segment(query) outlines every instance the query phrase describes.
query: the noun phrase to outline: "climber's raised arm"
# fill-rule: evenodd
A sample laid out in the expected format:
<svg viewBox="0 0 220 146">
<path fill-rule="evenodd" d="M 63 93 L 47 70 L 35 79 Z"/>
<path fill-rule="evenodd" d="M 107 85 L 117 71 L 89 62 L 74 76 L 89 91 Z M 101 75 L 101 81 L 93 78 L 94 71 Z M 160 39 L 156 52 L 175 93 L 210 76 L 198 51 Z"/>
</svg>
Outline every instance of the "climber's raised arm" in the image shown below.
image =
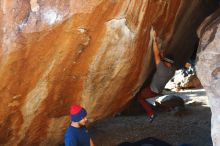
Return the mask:
<svg viewBox="0 0 220 146">
<path fill-rule="evenodd" d="M 154 30 L 153 39 L 153 48 L 155 63 L 158 64 L 159 64 L 161 59 L 160 54 L 159 48 L 158 47 L 157 38 L 157 34 Z"/>
</svg>

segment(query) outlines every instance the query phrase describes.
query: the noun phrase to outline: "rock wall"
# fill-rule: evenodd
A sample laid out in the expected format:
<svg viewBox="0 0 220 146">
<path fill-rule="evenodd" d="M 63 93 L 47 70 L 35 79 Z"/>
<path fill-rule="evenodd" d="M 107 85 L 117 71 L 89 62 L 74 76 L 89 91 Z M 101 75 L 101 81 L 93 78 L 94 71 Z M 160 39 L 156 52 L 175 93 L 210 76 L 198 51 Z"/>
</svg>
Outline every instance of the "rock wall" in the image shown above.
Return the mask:
<svg viewBox="0 0 220 146">
<path fill-rule="evenodd" d="M 202 24 L 198 31 L 198 32 L 200 39 L 199 52 L 197 56 L 198 59 L 196 67 L 199 79 L 206 90 L 206 92 L 209 98 L 209 101 L 212 113 L 212 126 L 211 130 L 213 143 L 213 146 L 219 146 L 220 144 L 220 114 L 219 116 L 220 110 L 220 57 L 220 9 L 218 9 L 215 13 L 208 17 Z"/>
<path fill-rule="evenodd" d="M 62 142 L 64 131 L 69 122 L 69 106 L 74 103 L 83 105 L 88 111 L 88 115 L 91 121 L 100 119 L 122 109 L 126 104 L 136 93 L 146 78 L 150 78 L 150 74 L 154 67 L 152 62 L 151 41 L 149 33 L 152 24 L 159 34 L 163 48 L 175 54 L 179 64 L 189 58 L 191 52 L 195 42 L 196 36 L 195 30 L 202 20 L 211 12 L 215 9 L 217 1 L 209 2 L 209 0 L 195 0 L 191 1 L 179 0 L 74 0 L 0 0 L 0 40 L 1 44 L 0 55 L 0 145 L 8 146 L 47 145 L 56 145 Z"/>
</svg>

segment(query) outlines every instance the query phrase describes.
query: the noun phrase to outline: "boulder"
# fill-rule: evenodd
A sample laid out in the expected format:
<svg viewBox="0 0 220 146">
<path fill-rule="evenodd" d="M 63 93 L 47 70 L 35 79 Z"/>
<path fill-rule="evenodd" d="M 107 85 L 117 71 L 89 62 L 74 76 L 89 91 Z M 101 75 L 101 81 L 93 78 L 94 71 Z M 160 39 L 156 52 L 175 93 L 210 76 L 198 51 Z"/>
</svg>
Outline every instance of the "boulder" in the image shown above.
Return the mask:
<svg viewBox="0 0 220 146">
<path fill-rule="evenodd" d="M 178 91 L 182 89 L 199 88 L 203 87 L 202 86 L 199 79 L 198 78 L 194 67 L 189 67 L 191 68 L 183 68 L 176 71 L 174 77 L 167 83 L 165 88 L 170 90 L 174 90 Z"/>
<path fill-rule="evenodd" d="M 119 0 L 19 0 L 0 0 L 0 69 L 0 145 L 9 146 L 38 145 L 56 145 L 63 142 L 63 134 L 70 121 L 69 114 L 69 108 L 71 104 L 79 104 L 86 108 L 88 112 L 88 117 L 90 121 L 99 120 L 121 110 L 134 96 L 146 79 L 150 79 L 154 66 L 151 45 L 152 38 L 149 35 L 152 24 L 156 30 L 161 40 L 161 46 L 168 52 L 172 52 L 177 59 L 178 64 L 185 62 L 191 55 L 196 38 L 196 30 L 201 21 L 217 7 L 217 1 L 204 0 L 198 1 L 172 0 L 139 0 L 137 1 Z"/>
<path fill-rule="evenodd" d="M 184 111 L 185 107 L 184 100 L 180 97 L 176 95 L 164 95 L 166 96 L 162 96 L 157 99 L 156 99 L 155 103 L 155 107 L 157 110 L 164 111 L 170 111 L 176 114 L 181 113 L 179 112 Z"/>
<path fill-rule="evenodd" d="M 212 136 L 213 146 L 219 146 L 220 144 L 220 114 L 219 116 L 220 110 L 220 58 L 220 8 L 205 20 L 202 24 L 198 30 L 198 34 L 200 38 L 199 50 L 198 51 L 196 68 L 198 76 L 202 84 L 206 90 L 207 95 L 209 98 L 209 102 L 211 109 L 212 113 L 212 117 L 211 124 L 212 124 L 211 129 Z"/>
</svg>

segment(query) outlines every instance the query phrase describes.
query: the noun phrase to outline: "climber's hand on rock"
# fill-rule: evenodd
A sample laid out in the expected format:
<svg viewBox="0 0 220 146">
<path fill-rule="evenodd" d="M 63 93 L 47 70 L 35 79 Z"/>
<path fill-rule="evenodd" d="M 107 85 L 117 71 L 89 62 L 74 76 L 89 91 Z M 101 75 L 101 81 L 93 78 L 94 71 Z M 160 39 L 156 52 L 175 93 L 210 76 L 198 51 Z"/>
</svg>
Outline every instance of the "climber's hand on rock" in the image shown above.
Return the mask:
<svg viewBox="0 0 220 146">
<path fill-rule="evenodd" d="M 155 42 L 157 38 L 157 34 L 155 30 L 154 30 L 153 34 L 154 38 L 154 40 Z"/>
</svg>

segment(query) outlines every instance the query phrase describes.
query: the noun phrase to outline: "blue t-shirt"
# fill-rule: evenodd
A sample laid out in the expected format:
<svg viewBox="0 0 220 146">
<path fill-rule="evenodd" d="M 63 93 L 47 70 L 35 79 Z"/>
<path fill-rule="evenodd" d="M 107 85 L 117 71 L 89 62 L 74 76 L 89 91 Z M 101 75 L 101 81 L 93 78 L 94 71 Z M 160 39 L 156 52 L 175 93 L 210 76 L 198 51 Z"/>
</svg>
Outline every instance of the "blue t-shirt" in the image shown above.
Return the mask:
<svg viewBox="0 0 220 146">
<path fill-rule="evenodd" d="M 88 132 L 85 126 L 84 127 L 76 128 L 70 125 L 67 129 L 65 133 L 64 139 L 65 145 L 66 146 L 90 146 L 90 138 L 88 134 Z"/>
</svg>

